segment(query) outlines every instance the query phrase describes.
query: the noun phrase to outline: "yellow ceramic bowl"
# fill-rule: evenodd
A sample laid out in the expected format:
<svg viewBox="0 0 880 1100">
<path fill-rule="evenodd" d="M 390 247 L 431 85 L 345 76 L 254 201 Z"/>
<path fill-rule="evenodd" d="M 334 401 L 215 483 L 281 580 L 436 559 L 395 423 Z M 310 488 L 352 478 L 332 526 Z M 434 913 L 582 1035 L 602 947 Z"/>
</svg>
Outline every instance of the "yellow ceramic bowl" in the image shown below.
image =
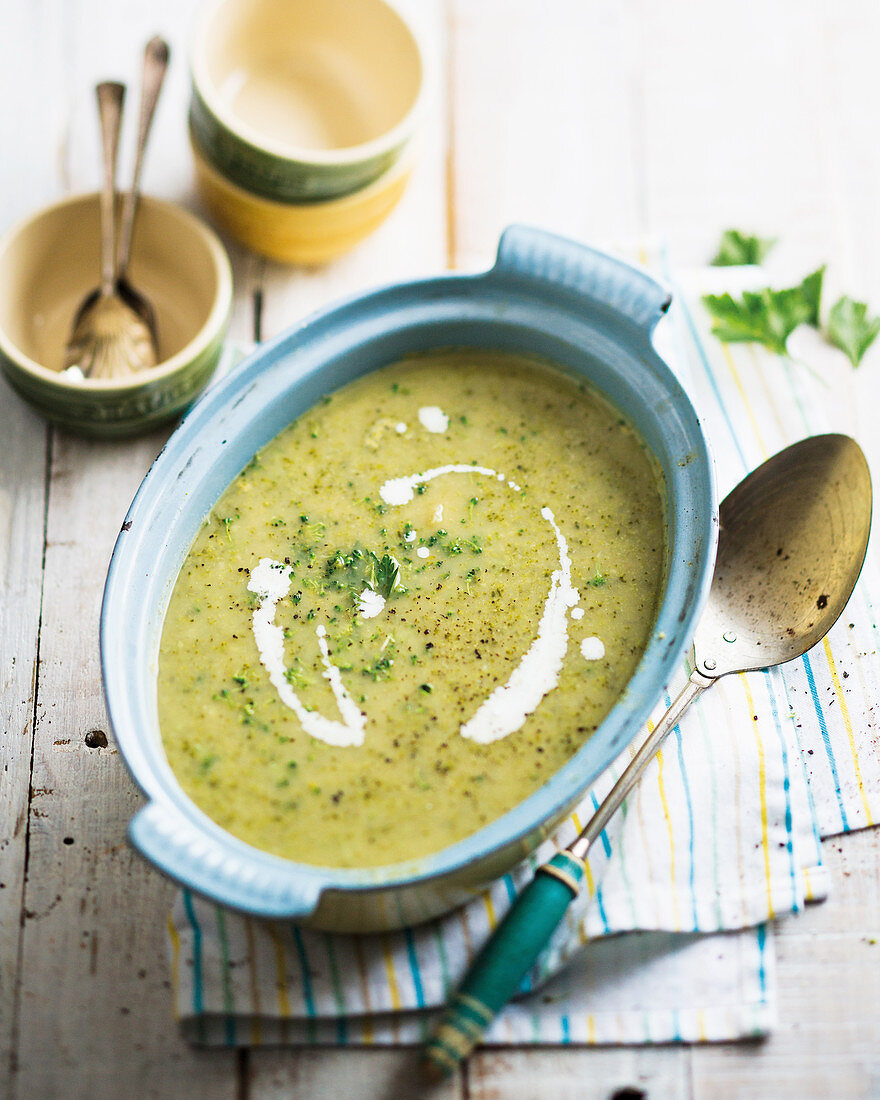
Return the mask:
<svg viewBox="0 0 880 1100">
<path fill-rule="evenodd" d="M 195 217 L 173 204 L 152 198 L 141 198 L 133 243 L 130 280 L 151 302 L 156 312 L 160 362 L 156 367 L 122 379 L 77 379 L 62 372 L 65 348 L 77 307 L 99 281 L 99 205 L 96 193 L 71 198 L 39 211 L 14 227 L 0 241 L 0 368 L 20 395 L 49 419 L 81 434 L 110 438 L 143 432 L 180 414 L 206 385 L 219 359 L 231 309 L 232 279 L 228 258 L 216 235 Z"/>
<path fill-rule="evenodd" d="M 412 169 L 412 154 L 407 155 L 372 184 L 350 195 L 327 201 L 304 203 L 277 202 L 252 193 L 230 181 L 209 162 L 191 134 L 198 189 L 212 217 L 219 226 L 237 240 L 260 254 L 282 262 L 315 265 L 329 261 L 349 251 L 378 227 L 388 216 L 403 194 Z"/>
<path fill-rule="evenodd" d="M 256 195 L 281 202 L 322 201 L 353 193 L 371 184 L 396 163 L 420 123 L 426 83 L 424 52 L 403 0 L 207 0 L 196 26 L 191 54 L 193 90 L 189 120 L 199 145 L 222 175 Z"/>
</svg>

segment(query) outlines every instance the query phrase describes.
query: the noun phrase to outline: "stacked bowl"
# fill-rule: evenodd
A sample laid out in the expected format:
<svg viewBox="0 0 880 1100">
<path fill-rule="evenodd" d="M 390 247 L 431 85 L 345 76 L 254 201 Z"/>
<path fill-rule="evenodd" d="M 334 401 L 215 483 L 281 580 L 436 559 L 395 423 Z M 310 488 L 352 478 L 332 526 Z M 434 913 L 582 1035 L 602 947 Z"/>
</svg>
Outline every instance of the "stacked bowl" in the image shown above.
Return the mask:
<svg viewBox="0 0 880 1100">
<path fill-rule="evenodd" d="M 264 255 L 290 263 L 319 264 L 346 252 L 383 222 L 403 193 L 411 170 L 413 141 L 423 112 L 425 80 L 424 55 L 417 32 L 396 0 L 213 0 L 203 9 L 195 32 L 191 63 L 193 87 L 189 123 L 199 191 L 216 222 L 240 242 Z"/>
</svg>

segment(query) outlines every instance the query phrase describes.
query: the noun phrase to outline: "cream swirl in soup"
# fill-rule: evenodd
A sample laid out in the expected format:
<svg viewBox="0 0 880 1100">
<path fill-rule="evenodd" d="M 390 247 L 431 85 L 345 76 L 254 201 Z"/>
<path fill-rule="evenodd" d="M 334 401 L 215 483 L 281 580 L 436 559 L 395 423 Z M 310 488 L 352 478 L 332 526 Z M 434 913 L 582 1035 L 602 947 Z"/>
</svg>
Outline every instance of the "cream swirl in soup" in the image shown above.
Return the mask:
<svg viewBox="0 0 880 1100">
<path fill-rule="evenodd" d="M 163 633 L 159 675 L 160 721 L 168 759 L 185 790 L 218 823 L 259 848 L 305 862 L 338 866 L 372 866 L 426 855 L 462 838 L 511 808 L 546 781 L 593 733 L 633 673 L 652 629 L 664 564 L 662 487 L 654 460 L 630 425 L 586 385 L 545 363 L 507 354 L 459 350 L 417 356 L 370 374 L 323 400 L 268 444 L 226 490 L 199 533 L 174 588 Z"/>
</svg>

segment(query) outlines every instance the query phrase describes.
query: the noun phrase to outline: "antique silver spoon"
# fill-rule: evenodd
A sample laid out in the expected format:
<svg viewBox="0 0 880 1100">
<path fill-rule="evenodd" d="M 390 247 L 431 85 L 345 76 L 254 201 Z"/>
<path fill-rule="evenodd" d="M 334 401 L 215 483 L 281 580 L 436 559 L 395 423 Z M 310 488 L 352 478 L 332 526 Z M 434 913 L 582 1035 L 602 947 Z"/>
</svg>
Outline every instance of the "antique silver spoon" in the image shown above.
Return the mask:
<svg viewBox="0 0 880 1100">
<path fill-rule="evenodd" d="M 86 296 L 75 315 L 71 335 L 65 351 L 64 369 L 72 373 L 79 371 L 83 376 L 105 379 L 128 373 L 133 369 L 155 365 L 156 356 L 152 333 L 140 314 L 118 294 L 116 275 L 116 196 L 115 183 L 119 133 L 125 94 L 125 85 L 113 82 L 103 82 L 96 87 L 101 128 L 103 167 L 103 181 L 100 199 L 101 253 L 101 281 L 99 287 Z"/>
<path fill-rule="evenodd" d="M 169 61 L 169 45 L 160 37 L 156 36 L 147 43 L 144 53 L 141 100 L 135 158 L 131 188 L 126 194 L 123 206 L 117 254 L 116 275 L 118 293 L 142 318 L 150 329 L 154 352 L 154 364 L 157 342 L 157 327 L 155 313 L 149 300 L 132 286 L 127 276 L 135 221 L 140 195 L 140 180 L 145 150 L 150 133 L 155 110 Z"/>
<path fill-rule="evenodd" d="M 96 88 L 101 123 L 104 176 L 101 198 L 101 285 L 86 297 L 76 315 L 65 355 L 64 369 L 78 369 L 85 377 L 105 379 L 119 378 L 155 366 L 159 357 L 155 313 L 149 300 L 131 284 L 127 277 L 144 152 L 169 56 L 168 45 L 156 36 L 145 47 L 140 116 L 132 186 L 124 201 L 118 247 L 115 232 L 115 181 L 118 140 L 125 90 L 122 84 L 104 82 Z"/>
<path fill-rule="evenodd" d="M 423 1052 L 425 1067 L 433 1075 L 449 1073 L 471 1050 L 495 1015 L 514 994 L 584 882 L 586 854 L 687 708 L 721 676 L 779 665 L 799 657 L 824 637 L 842 613 L 858 578 L 866 554 L 872 511 L 872 486 L 866 461 L 859 446 L 847 436 L 832 434 L 808 438 L 771 457 L 739 484 L 721 503 L 719 545 L 707 606 L 695 635 L 692 672 L 686 686 L 645 741 L 580 835 L 542 867 L 517 899 L 476 960 Z"/>
</svg>

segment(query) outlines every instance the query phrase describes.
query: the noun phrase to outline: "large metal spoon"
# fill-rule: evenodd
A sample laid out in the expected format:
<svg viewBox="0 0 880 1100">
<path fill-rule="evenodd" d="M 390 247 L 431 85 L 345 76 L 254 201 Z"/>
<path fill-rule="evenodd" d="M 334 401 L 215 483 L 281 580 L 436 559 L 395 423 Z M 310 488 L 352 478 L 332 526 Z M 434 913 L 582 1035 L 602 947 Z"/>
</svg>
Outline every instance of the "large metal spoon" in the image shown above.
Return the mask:
<svg viewBox="0 0 880 1100">
<path fill-rule="evenodd" d="M 858 578 L 866 552 L 871 521 L 872 491 L 866 459 L 857 444 L 847 436 L 832 434 L 808 438 L 782 451 L 758 467 L 727 496 L 721 505 L 718 552 L 707 605 L 695 635 L 692 674 L 687 684 L 641 747 L 580 835 L 542 867 L 520 895 L 475 962 L 426 1047 L 424 1063 L 430 1073 L 445 1075 L 467 1056 L 497 1012 L 515 993 L 574 897 L 580 892 L 585 875 L 585 859 L 592 845 L 690 704 L 724 675 L 780 665 L 802 655 L 824 637 L 843 611 Z"/>
</svg>

